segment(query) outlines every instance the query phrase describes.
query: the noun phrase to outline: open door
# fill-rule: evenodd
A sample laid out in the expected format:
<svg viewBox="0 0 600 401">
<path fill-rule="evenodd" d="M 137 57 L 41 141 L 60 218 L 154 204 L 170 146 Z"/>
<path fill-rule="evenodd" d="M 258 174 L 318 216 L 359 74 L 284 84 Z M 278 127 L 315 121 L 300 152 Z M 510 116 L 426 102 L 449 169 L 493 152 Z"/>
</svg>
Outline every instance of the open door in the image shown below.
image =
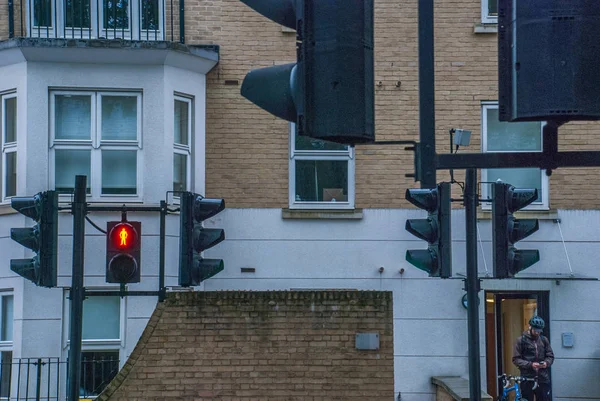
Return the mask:
<svg viewBox="0 0 600 401">
<path fill-rule="evenodd" d="M 500 382 L 497 377 L 503 373 L 511 375 L 519 375 L 519 370 L 512 362 L 513 347 L 516 340 L 528 327 L 528 321 L 535 314 L 541 316 L 546 322 L 545 336 L 549 337 L 549 310 L 548 306 L 549 292 L 497 292 L 487 291 L 486 296 L 486 351 L 487 385 L 488 393 L 495 398 L 499 396 Z"/>
</svg>

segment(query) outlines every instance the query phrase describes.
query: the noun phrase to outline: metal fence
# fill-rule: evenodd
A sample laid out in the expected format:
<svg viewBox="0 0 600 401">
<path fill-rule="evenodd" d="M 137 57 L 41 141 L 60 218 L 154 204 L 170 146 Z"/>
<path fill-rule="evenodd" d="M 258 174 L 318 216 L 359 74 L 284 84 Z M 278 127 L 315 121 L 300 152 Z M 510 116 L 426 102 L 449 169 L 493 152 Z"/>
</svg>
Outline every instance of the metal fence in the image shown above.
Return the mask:
<svg viewBox="0 0 600 401">
<path fill-rule="evenodd" d="M 67 361 L 62 361 L 58 358 L 22 358 L 9 361 L 1 361 L 0 366 L 0 400 L 23 401 L 65 401 L 66 395 Z M 80 398 L 94 398 L 103 390 L 118 373 L 119 365 L 119 358 L 97 358 L 93 354 L 82 357 L 82 363 L 80 393 Z"/>
<path fill-rule="evenodd" d="M 8 17 L 9 37 L 14 37 L 84 39 L 116 39 L 150 41 L 171 41 L 183 43 L 183 0 L 8 0 Z"/>
</svg>

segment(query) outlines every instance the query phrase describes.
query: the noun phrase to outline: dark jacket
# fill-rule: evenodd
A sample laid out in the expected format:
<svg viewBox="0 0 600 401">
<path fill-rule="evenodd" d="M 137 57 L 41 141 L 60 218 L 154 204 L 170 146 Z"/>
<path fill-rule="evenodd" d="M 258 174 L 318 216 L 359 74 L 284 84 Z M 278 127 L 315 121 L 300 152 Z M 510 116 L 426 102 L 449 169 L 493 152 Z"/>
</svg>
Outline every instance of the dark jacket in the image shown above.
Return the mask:
<svg viewBox="0 0 600 401">
<path fill-rule="evenodd" d="M 547 338 L 541 335 L 535 339 L 531 335 L 528 329 L 515 342 L 512 361 L 520 370 L 522 376 L 529 377 L 538 377 L 538 381 L 542 383 L 550 383 L 549 368 L 554 360 L 554 353 Z M 532 362 L 541 362 L 545 360 L 547 368 L 535 370 L 532 366 Z"/>
</svg>

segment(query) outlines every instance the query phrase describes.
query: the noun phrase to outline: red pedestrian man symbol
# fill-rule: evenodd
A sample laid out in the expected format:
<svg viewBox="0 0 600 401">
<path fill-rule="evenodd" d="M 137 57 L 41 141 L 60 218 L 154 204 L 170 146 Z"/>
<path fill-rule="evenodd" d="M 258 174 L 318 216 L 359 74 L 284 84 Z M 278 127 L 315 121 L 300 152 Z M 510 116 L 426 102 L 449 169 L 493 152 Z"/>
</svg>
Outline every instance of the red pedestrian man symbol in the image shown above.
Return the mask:
<svg viewBox="0 0 600 401">
<path fill-rule="evenodd" d="M 122 228 L 119 234 L 120 240 L 120 246 L 127 246 L 127 242 L 128 234 L 127 230 L 124 228 Z"/>
</svg>

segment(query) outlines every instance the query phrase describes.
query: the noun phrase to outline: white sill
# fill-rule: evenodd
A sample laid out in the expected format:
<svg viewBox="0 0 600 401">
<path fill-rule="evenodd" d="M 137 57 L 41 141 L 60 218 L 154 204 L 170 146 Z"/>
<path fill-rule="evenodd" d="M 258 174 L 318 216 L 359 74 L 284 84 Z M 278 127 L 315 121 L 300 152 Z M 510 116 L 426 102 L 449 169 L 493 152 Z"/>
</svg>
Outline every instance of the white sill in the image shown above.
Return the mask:
<svg viewBox="0 0 600 401">
<path fill-rule="evenodd" d="M 282 209 L 282 219 L 319 219 L 342 220 L 359 220 L 363 218 L 363 214 L 362 209 L 324 209 L 326 208 L 319 209 L 316 208 L 312 209 Z"/>
<path fill-rule="evenodd" d="M 498 24 L 496 23 L 478 23 L 474 25 L 474 33 L 477 34 L 484 34 L 497 33 L 498 31 Z"/>
</svg>

